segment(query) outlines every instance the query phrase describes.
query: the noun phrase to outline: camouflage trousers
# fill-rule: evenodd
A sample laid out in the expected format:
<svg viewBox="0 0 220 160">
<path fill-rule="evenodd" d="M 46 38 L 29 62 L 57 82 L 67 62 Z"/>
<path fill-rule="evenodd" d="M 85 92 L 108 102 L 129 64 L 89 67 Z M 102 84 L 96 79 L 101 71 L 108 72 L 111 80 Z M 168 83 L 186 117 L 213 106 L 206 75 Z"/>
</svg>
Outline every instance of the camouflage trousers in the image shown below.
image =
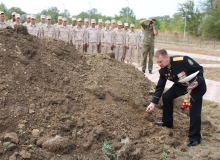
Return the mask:
<svg viewBox="0 0 220 160">
<path fill-rule="evenodd" d="M 142 68 L 142 70 L 146 70 L 147 56 L 149 54 L 148 66 L 148 70 L 152 70 L 153 68 L 153 63 L 154 49 L 154 45 L 143 45 L 143 52 L 142 50 L 143 55 Z"/>
</svg>

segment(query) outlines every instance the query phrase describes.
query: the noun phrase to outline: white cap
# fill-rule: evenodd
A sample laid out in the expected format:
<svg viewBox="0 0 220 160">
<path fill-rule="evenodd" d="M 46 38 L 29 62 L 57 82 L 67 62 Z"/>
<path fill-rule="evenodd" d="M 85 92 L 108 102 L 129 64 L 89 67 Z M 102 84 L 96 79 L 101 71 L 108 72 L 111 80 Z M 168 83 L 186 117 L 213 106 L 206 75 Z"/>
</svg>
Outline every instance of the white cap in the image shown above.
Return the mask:
<svg viewBox="0 0 220 160">
<path fill-rule="evenodd" d="M 62 20 L 62 16 L 58 16 L 58 20 Z"/>
<path fill-rule="evenodd" d="M 106 23 L 104 24 L 108 24 L 112 23 L 108 20 L 104 22 Z"/>
<path fill-rule="evenodd" d="M 96 23 L 96 20 L 95 19 L 91 19 L 91 23 Z"/>
<path fill-rule="evenodd" d="M 89 20 L 90 19 L 86 18 L 85 17 L 84 22 L 89 22 Z"/>
<path fill-rule="evenodd" d="M 99 19 L 98 22 L 101 22 L 99 23 L 103 22 L 102 19 Z"/>
<path fill-rule="evenodd" d="M 76 21 L 76 18 L 74 17 L 73 16 L 72 21 Z"/>
<path fill-rule="evenodd" d="M 31 18 L 31 16 L 29 15 L 27 15 L 26 18 Z"/>
<path fill-rule="evenodd" d="M 115 23 L 116 22 L 114 18 L 113 20 L 112 18 L 111 23 Z"/>
<path fill-rule="evenodd" d="M 11 16 L 12 15 L 16 15 L 16 12 L 12 12 Z"/>
<path fill-rule="evenodd" d="M 62 18 L 63 21 L 67 21 L 67 18 Z"/>
<path fill-rule="evenodd" d="M 47 17 L 47 21 L 49 19 L 52 19 L 50 15 L 48 15 Z"/>
<path fill-rule="evenodd" d="M 80 18 L 77 19 L 78 22 L 83 20 Z"/>
<path fill-rule="evenodd" d="M 124 26 L 129 26 L 128 23 L 124 23 Z"/>
<path fill-rule="evenodd" d="M 122 25 L 122 22 L 120 21 L 117 22 L 118 25 Z"/>
<path fill-rule="evenodd" d="M 15 17 L 17 18 L 21 18 L 20 15 L 21 14 L 16 14 Z"/>
<path fill-rule="evenodd" d="M 2 11 L 0 11 L 0 14 L 4 14 L 4 12 Z"/>
<path fill-rule="evenodd" d="M 40 17 L 45 19 L 47 17 L 44 15 L 40 15 L 42 16 Z"/>
<path fill-rule="evenodd" d="M 135 27 L 135 25 L 134 24 L 130 24 L 130 28 Z"/>
<path fill-rule="evenodd" d="M 37 18 L 33 15 L 31 15 L 31 19 L 35 19 Z"/>
</svg>

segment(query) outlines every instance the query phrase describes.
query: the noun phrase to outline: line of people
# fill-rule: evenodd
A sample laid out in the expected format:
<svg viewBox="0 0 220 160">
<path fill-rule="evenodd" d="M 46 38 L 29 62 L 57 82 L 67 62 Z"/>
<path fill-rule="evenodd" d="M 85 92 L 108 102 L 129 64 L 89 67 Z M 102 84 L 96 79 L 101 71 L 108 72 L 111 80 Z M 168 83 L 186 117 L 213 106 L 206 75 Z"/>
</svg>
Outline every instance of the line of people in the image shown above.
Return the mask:
<svg viewBox="0 0 220 160">
<path fill-rule="evenodd" d="M 44 37 L 46 36 L 57 40 L 61 40 L 73 45 L 78 52 L 90 53 L 94 54 L 99 53 L 105 53 L 111 50 L 115 51 L 115 58 L 119 61 L 123 61 L 123 63 L 126 58 L 126 63 L 132 63 L 134 60 L 134 54 L 138 49 L 138 61 L 140 66 L 142 59 L 142 53 L 144 34 L 143 29 L 139 32 L 135 32 L 135 25 L 130 23 L 130 30 L 128 23 L 124 23 L 124 28 L 121 21 L 117 21 L 117 28 L 116 26 L 116 22 L 114 19 L 105 21 L 104 28 L 102 19 L 99 19 L 97 24 L 95 19 L 91 19 L 90 27 L 89 24 L 89 19 L 87 18 L 84 19 L 84 25 L 81 18 L 76 19 L 75 17 L 72 18 L 72 22 L 69 26 L 67 23 L 67 19 L 63 17 L 59 16 L 57 20 L 57 23 L 53 25 L 51 22 L 52 18 L 49 16 L 41 15 L 40 19 L 40 23 L 36 24 L 36 17 L 33 15 L 26 15 L 26 22 L 22 24 L 20 21 L 21 15 L 14 12 L 12 14 L 12 19 L 6 22 L 5 23 L 4 16 L 4 12 L 1 12 L 0 28 L 5 28 L 10 25 L 13 29 L 15 25 L 23 25 L 27 27 L 29 33 L 38 37 Z"/>
</svg>

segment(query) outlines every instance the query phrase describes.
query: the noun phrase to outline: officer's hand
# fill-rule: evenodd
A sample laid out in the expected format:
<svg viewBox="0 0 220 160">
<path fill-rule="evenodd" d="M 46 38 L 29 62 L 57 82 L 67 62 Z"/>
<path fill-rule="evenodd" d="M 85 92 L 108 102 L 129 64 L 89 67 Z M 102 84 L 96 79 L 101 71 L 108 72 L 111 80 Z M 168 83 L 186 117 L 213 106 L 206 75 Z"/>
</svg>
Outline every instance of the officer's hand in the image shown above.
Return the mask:
<svg viewBox="0 0 220 160">
<path fill-rule="evenodd" d="M 147 107 L 146 112 L 150 113 L 151 112 L 154 110 L 155 106 L 155 104 L 151 102 L 149 106 Z"/>
<path fill-rule="evenodd" d="M 198 82 L 196 81 L 192 83 L 194 85 L 191 87 L 186 88 L 188 89 L 193 89 L 197 87 L 198 86 Z"/>
</svg>

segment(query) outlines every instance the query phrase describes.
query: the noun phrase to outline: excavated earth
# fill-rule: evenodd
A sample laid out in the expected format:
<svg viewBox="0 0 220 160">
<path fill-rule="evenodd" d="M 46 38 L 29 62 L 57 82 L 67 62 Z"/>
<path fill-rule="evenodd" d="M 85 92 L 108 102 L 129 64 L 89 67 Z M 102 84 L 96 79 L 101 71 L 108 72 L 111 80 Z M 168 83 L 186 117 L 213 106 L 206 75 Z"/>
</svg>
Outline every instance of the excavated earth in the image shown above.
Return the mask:
<svg viewBox="0 0 220 160">
<path fill-rule="evenodd" d="M 0 30 L 0 160 L 20 160 L 24 159 L 39 160 L 101 160 L 105 159 L 136 160 L 159 159 L 164 156 L 163 152 L 169 153 L 169 159 L 188 159 L 187 155 L 178 155 L 167 149 L 167 146 L 178 148 L 181 153 L 185 153 L 189 149 L 186 147 L 189 122 L 188 110 L 180 111 L 179 106 L 182 100 L 176 101 L 174 115 L 174 129 L 170 129 L 155 126 L 152 122 L 161 120 L 162 112 L 160 103 L 151 114 L 144 112 L 152 97 L 151 90 L 155 85 L 150 81 L 139 71 L 132 66 L 115 60 L 113 54 L 101 54 L 93 55 L 77 53 L 72 46 L 61 41 L 57 41 L 46 38 L 41 39 L 28 34 L 26 28 L 18 25 L 15 29 L 9 28 Z M 210 132 L 214 132 L 214 129 L 209 121 L 203 119 L 202 131 L 203 137 L 208 137 Z"/>
</svg>

